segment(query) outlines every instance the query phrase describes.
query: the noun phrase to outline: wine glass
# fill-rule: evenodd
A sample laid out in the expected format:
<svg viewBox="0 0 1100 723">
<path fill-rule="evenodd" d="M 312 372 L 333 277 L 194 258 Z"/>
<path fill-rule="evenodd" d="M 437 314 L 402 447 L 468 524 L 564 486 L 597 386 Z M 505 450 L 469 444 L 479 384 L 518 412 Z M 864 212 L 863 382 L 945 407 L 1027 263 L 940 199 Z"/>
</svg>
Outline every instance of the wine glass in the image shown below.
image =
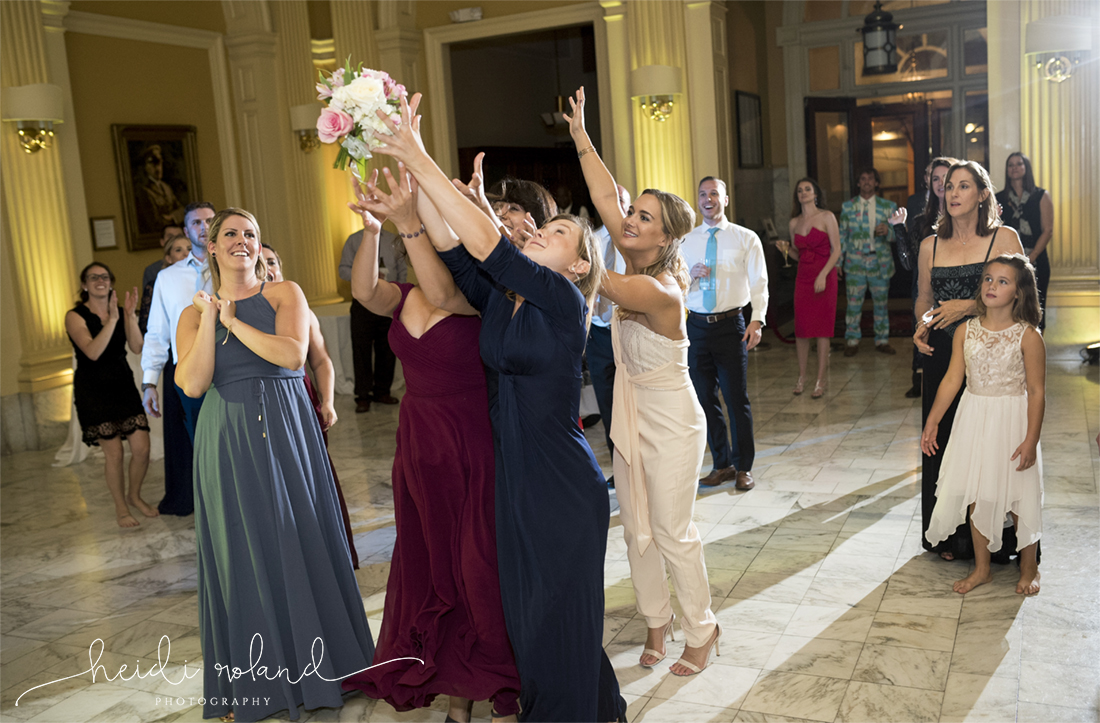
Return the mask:
<svg viewBox="0 0 1100 723">
<path fill-rule="evenodd" d="M 784 260 L 783 268 L 789 268 L 793 265 L 790 264 L 789 255 L 790 242 L 782 239 L 776 239 L 775 244 L 778 250 L 782 253 Z"/>
</svg>

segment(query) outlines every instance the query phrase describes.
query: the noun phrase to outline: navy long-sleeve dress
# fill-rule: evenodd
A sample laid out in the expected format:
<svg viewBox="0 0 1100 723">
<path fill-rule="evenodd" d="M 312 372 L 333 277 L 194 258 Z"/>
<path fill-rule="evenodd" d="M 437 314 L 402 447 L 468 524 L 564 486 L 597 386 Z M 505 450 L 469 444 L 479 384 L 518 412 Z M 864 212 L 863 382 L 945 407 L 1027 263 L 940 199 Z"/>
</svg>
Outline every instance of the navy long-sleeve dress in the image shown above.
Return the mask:
<svg viewBox="0 0 1100 723">
<path fill-rule="evenodd" d="M 479 264 L 462 246 L 440 254 L 468 301 L 483 314 L 479 349 L 490 374 L 497 377 L 496 394 L 490 397 L 490 413 L 497 449 L 496 508 L 498 559 L 505 619 L 521 680 L 522 721 L 612 721 L 626 714 L 614 671 L 602 648 L 604 603 L 603 572 L 610 508 L 604 479 L 578 423 L 582 356 L 586 341 L 586 304 L 580 291 L 562 275 L 532 262 L 503 238 L 488 258 Z M 516 313 L 508 289 L 525 298 Z"/>
</svg>

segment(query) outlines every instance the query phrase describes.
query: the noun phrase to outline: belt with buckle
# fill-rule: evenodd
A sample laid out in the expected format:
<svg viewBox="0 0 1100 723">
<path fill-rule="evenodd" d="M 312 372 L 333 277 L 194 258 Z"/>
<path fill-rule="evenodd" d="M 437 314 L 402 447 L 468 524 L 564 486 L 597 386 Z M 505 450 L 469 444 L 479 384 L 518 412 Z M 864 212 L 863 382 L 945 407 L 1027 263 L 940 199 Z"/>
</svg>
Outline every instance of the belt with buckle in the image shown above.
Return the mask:
<svg viewBox="0 0 1100 723">
<path fill-rule="evenodd" d="M 709 324 L 713 324 L 726 319 L 726 318 L 740 314 L 743 307 L 738 307 L 721 313 L 711 314 L 704 314 L 688 310 L 689 317 L 702 320 Z"/>
</svg>

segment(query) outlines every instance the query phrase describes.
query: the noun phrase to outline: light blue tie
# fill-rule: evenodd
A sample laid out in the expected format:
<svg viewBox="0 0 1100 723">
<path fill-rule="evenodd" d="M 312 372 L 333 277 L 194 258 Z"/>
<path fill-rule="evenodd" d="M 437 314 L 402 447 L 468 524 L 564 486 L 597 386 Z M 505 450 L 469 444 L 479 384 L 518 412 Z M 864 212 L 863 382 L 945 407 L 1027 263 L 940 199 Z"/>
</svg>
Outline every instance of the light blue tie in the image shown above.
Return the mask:
<svg viewBox="0 0 1100 723">
<path fill-rule="evenodd" d="M 715 311 L 717 302 L 717 280 L 716 276 L 717 262 L 717 243 L 716 238 L 717 228 L 711 228 L 708 232 L 709 236 L 707 242 L 705 257 L 705 262 L 709 271 L 709 275 L 705 278 L 706 283 L 703 288 L 703 302 L 708 311 Z"/>
</svg>

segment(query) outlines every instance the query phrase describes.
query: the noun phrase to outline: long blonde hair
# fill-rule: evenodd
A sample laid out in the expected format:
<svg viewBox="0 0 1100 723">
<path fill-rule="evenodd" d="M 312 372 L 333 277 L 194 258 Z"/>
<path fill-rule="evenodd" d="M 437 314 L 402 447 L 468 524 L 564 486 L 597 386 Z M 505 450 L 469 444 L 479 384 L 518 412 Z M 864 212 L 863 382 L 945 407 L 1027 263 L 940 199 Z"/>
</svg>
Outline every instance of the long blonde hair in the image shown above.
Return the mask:
<svg viewBox="0 0 1100 723">
<path fill-rule="evenodd" d="M 257 243 L 262 245 L 260 228 L 256 219 L 250 212 L 239 208 L 229 207 L 218 212 L 211 221 L 208 233 L 208 245 L 209 267 L 211 273 L 212 287 L 215 294 L 219 291 L 221 284 L 221 277 L 216 255 L 209 252 L 209 245 L 216 243 L 221 227 L 227 219 L 233 216 L 241 217 L 249 221 L 255 229 Z M 262 252 L 258 254 L 255 272 L 258 279 L 265 280 L 267 271 Z"/>
<path fill-rule="evenodd" d="M 687 294 L 691 281 L 690 273 L 681 249 L 682 239 L 695 227 L 695 212 L 688 203 L 675 194 L 655 189 L 645 189 L 639 196 L 648 194 L 657 199 L 661 206 L 662 230 L 670 239 L 669 243 L 662 247 L 656 260 L 648 266 L 637 270 L 638 274 L 648 275 L 656 278 L 667 271 L 673 276 L 683 295 Z M 636 312 L 620 307 L 616 311 L 620 319 Z"/>
</svg>

